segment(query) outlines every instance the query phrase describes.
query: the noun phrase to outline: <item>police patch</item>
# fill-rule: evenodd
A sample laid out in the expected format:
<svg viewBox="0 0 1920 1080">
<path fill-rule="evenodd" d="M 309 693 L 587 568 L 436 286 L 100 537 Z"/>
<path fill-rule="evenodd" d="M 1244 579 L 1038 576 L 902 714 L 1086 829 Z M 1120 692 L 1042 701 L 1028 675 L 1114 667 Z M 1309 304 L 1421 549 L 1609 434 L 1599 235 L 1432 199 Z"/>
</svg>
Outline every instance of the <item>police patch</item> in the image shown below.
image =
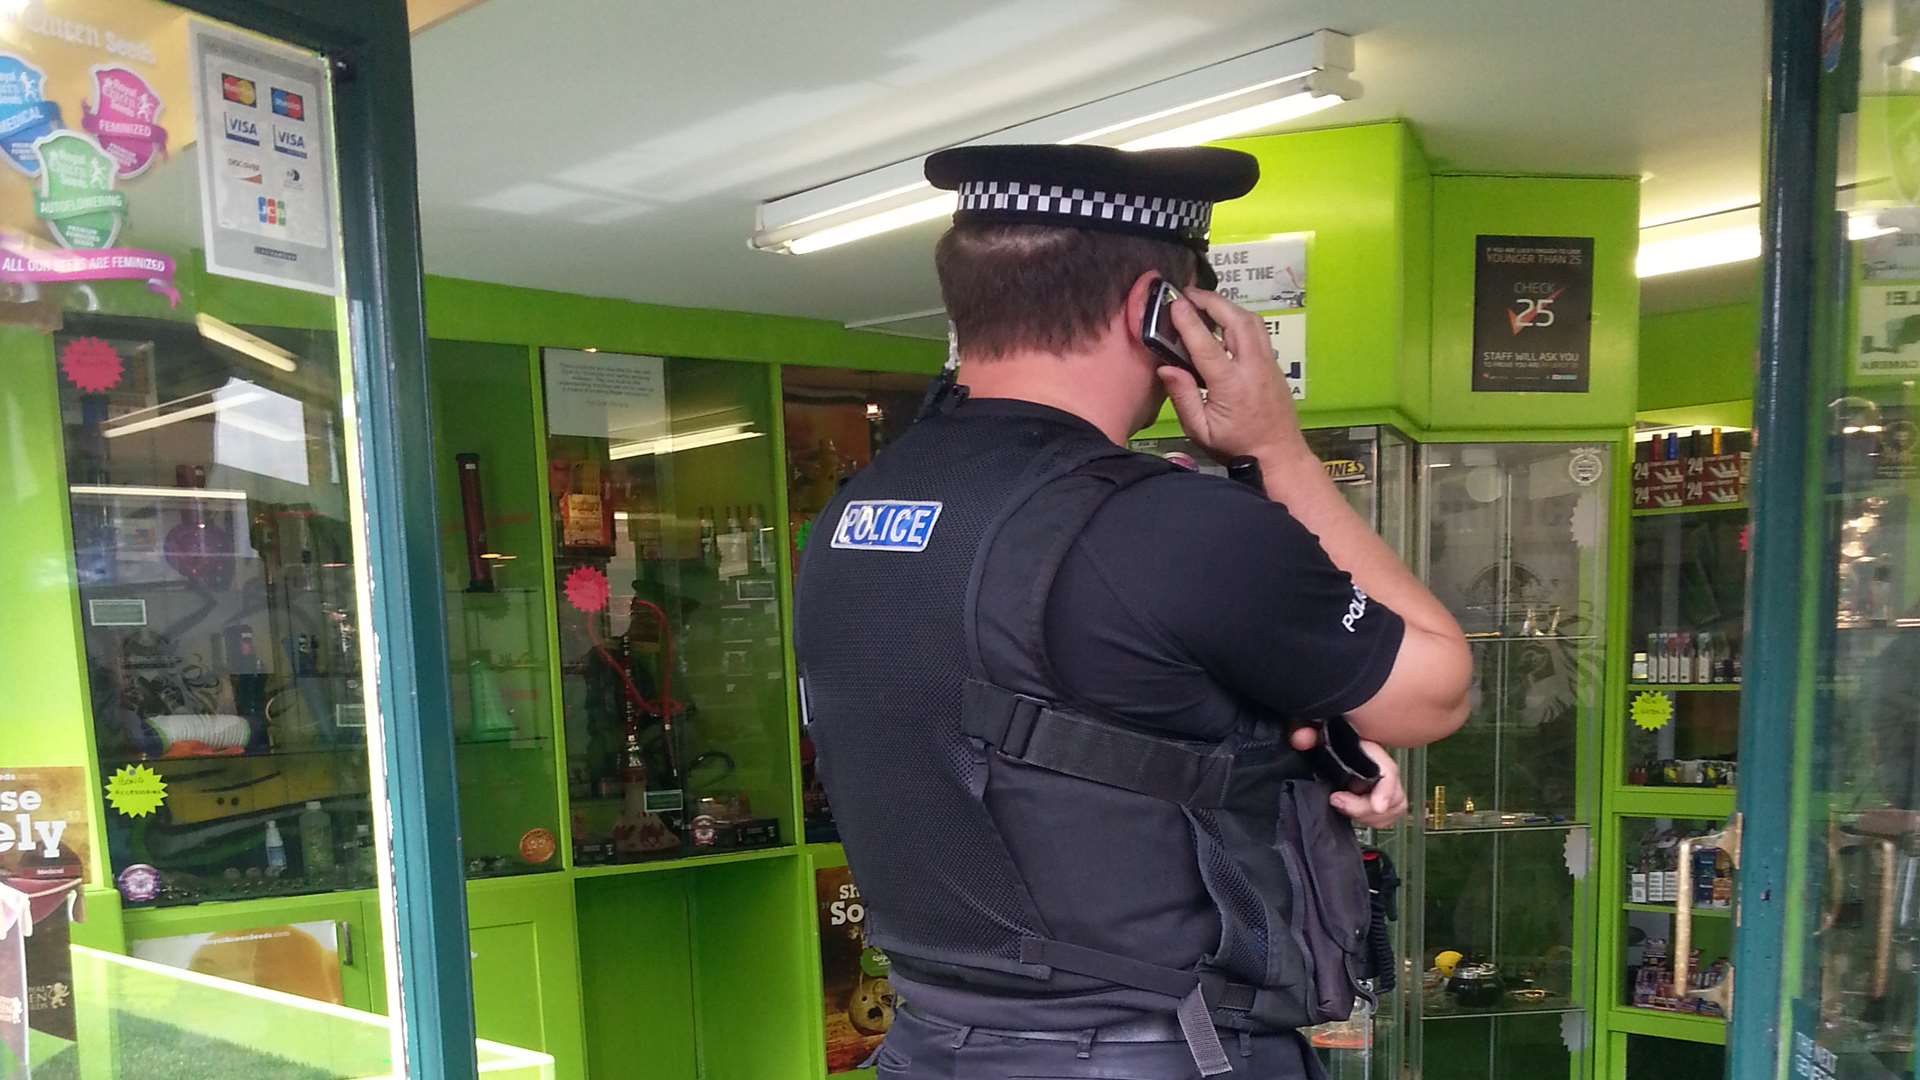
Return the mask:
<svg viewBox="0 0 1920 1080">
<path fill-rule="evenodd" d="M 943 504 L 936 501 L 859 500 L 847 503 L 829 546 L 838 549 L 920 552 L 926 550 Z"/>
</svg>

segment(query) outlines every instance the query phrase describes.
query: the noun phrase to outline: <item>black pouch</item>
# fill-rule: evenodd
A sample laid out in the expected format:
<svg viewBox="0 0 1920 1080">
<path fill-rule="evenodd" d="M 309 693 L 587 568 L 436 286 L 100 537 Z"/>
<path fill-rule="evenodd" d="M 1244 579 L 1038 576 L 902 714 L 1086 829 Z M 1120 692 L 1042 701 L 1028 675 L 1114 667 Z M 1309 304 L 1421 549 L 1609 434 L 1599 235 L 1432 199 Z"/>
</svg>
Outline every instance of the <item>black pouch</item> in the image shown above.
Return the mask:
<svg viewBox="0 0 1920 1080">
<path fill-rule="evenodd" d="M 1312 1023 L 1347 1019 L 1357 998 L 1373 998 L 1363 981 L 1368 967 L 1368 932 L 1372 924 L 1372 901 L 1361 850 L 1350 823 L 1330 806 L 1331 786 L 1319 780 L 1291 780 L 1284 784 L 1278 834 L 1278 849 L 1297 885 L 1290 922 L 1304 944 L 1311 963 L 1312 983 L 1309 1010 Z"/>
</svg>

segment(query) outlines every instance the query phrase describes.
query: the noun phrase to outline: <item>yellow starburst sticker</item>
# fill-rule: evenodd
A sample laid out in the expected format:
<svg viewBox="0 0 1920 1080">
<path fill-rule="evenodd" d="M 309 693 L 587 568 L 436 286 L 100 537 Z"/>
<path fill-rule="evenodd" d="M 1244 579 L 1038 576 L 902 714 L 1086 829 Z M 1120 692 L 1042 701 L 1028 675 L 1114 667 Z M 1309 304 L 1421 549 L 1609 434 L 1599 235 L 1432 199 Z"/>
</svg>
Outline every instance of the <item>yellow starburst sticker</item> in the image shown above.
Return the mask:
<svg viewBox="0 0 1920 1080">
<path fill-rule="evenodd" d="M 106 786 L 106 799 L 113 809 L 128 817 L 141 817 L 153 814 L 164 805 L 167 795 L 167 784 L 161 776 L 144 764 L 123 766 L 110 778 Z"/>
<path fill-rule="evenodd" d="M 1669 694 L 1652 691 L 1644 691 L 1635 695 L 1631 705 L 1631 717 L 1636 726 L 1645 731 L 1657 731 L 1663 728 L 1671 721 L 1674 711 L 1674 702 Z"/>
</svg>

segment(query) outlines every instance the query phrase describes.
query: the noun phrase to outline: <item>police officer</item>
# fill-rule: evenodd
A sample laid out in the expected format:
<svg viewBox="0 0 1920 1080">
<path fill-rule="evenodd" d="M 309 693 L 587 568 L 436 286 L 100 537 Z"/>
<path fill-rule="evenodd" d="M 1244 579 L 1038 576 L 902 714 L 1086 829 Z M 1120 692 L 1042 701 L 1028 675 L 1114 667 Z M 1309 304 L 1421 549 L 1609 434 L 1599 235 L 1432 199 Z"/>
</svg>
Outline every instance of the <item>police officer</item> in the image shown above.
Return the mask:
<svg viewBox="0 0 1920 1080">
<path fill-rule="evenodd" d="M 1457 623 L 1338 494 L 1305 443 L 1261 320 L 1215 295 L 1205 251 L 1212 203 L 1246 194 L 1258 178 L 1254 158 L 1220 148 L 1125 152 L 1091 146 L 953 148 L 928 158 L 928 180 L 959 195 L 954 224 L 937 245 L 936 265 L 957 344 L 958 373 L 923 419 L 849 482 L 822 513 L 799 576 L 795 631 L 803 701 L 847 854 L 903 1002 L 876 1063 L 883 1080 L 1319 1075 L 1300 1027 L 1347 1015 L 1362 982 L 1367 893 L 1350 822 L 1386 827 L 1404 813 L 1406 798 L 1386 746 L 1416 746 L 1450 734 L 1464 719 L 1471 660 Z M 1216 458 L 1256 460 L 1264 492 L 1124 449 L 1169 396 L 1188 436 Z M 1195 371 L 1168 365 L 1140 336 L 1158 279 L 1182 288 L 1169 311 Z M 1366 795 L 1329 783 L 1314 743 L 1358 731 L 1346 760 L 1380 776 Z"/>
</svg>

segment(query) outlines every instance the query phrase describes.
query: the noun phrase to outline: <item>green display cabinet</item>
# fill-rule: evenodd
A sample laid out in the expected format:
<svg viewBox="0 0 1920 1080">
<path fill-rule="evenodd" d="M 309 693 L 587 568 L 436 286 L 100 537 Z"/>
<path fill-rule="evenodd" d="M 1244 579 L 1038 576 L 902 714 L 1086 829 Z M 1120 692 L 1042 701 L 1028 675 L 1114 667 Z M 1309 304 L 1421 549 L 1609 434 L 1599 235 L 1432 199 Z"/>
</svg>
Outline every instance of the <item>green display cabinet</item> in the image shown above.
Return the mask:
<svg viewBox="0 0 1920 1080">
<path fill-rule="evenodd" d="M 1737 890 L 1733 857 L 1715 850 L 1695 882 L 1717 881 L 1724 903 L 1708 892 L 1682 906 L 1671 893 L 1680 839 L 1721 832 L 1733 812 L 1748 584 L 1746 542 L 1750 518 L 1744 498 L 1746 431 L 1726 430 L 1717 456 L 1712 444 L 1721 424 L 1744 416 L 1744 407 L 1731 405 L 1668 409 L 1642 417 L 1628 489 L 1633 508 L 1620 542 L 1631 573 L 1618 587 L 1624 610 L 1617 641 L 1619 690 L 1607 724 L 1598 992 L 1603 1000 L 1598 1064 L 1602 1075 L 1617 1079 L 1655 1075 L 1661 1055 L 1707 1064 L 1721 1061 L 1733 980 L 1728 966 Z M 1689 986 L 1674 985 L 1673 955 L 1683 908 L 1687 908 Z M 1711 492 L 1725 502 L 1705 503 L 1710 473 L 1725 474 Z"/>
<path fill-rule="evenodd" d="M 1409 786 L 1416 808 L 1405 874 L 1410 882 L 1409 1059 L 1420 1077 L 1451 1079 L 1587 1074 L 1593 1025 L 1591 938 L 1595 905 L 1591 842 L 1599 801 L 1599 721 L 1605 698 L 1608 556 L 1615 447 L 1609 443 L 1435 442 L 1420 448 L 1420 562 L 1431 588 L 1459 620 L 1470 642 L 1475 671 L 1468 719 L 1457 735 L 1410 755 Z"/>
<path fill-rule="evenodd" d="M 719 854 L 702 858 L 584 868 L 575 881 L 588 1070 L 594 1078 L 801 1077 L 818 1074 L 818 985 L 811 959 L 809 862 L 798 847 Z"/>
<path fill-rule="evenodd" d="M 66 358 L 57 384 L 71 519 L 71 555 L 89 693 L 94 774 L 102 784 L 107 871 L 129 909 L 367 889 L 375 882 L 357 607 L 359 576 L 349 522 L 347 437 L 331 333 L 73 314 L 53 339 L 55 354 Z M 80 374 L 76 357 L 107 349 L 120 359 L 123 374 L 109 384 Z"/>
<path fill-rule="evenodd" d="M 470 879 L 562 872 L 562 749 L 554 734 L 557 725 L 550 575 L 547 571 L 538 410 L 528 349 L 510 345 L 435 340 L 430 343 L 435 455 L 453 714 L 461 796 L 462 846 Z"/>
<path fill-rule="evenodd" d="M 1602 848 L 1612 857 L 1598 869 L 1602 877 L 1603 1002 L 1605 1027 L 1610 1034 L 1608 1061 L 1611 1074 L 1638 1079 L 1654 1077 L 1660 1052 L 1691 1060 L 1712 1057 L 1725 1042 L 1732 987 L 1730 962 L 1735 914 L 1734 867 L 1731 853 L 1721 849 L 1725 819 L 1655 813 L 1613 815 Z M 1687 969 L 1676 976 L 1674 961 L 1683 942 L 1688 956 Z M 1683 840 L 1693 841 L 1688 853 L 1689 874 L 1679 874 Z"/>
<path fill-rule="evenodd" d="M 579 1079 L 585 1075 L 586 1053 L 580 969 L 580 944 L 574 918 L 574 883 L 563 873 L 475 881 L 469 885 L 468 913 L 476 1031 L 480 1038 L 543 1052 L 553 1057 L 558 1077 Z"/>
<path fill-rule="evenodd" d="M 785 556 L 773 518 L 779 474 L 773 436 L 773 369 L 764 365 L 549 349 L 542 356 L 546 433 L 544 518 L 550 530 L 573 862 L 578 866 L 617 865 L 788 846 L 796 837 L 792 728 L 785 628 L 780 605 Z"/>
</svg>

